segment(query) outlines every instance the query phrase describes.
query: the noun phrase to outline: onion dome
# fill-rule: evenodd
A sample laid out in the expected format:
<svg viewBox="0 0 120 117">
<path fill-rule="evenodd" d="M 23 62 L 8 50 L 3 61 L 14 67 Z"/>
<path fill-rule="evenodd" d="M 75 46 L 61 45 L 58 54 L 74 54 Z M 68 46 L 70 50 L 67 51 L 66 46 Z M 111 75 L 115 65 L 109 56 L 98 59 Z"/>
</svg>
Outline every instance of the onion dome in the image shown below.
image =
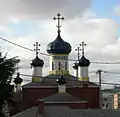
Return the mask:
<svg viewBox="0 0 120 117">
<path fill-rule="evenodd" d="M 90 61 L 83 56 L 82 56 L 80 60 L 79 61 L 78 65 L 82 67 L 88 67 L 90 65 Z"/>
<path fill-rule="evenodd" d="M 17 72 L 17 77 L 15 78 L 13 82 L 16 84 L 21 84 L 23 80 L 24 79 L 20 78 L 20 74 L 18 73 Z"/>
<path fill-rule="evenodd" d="M 43 67 L 44 63 L 43 59 L 42 61 L 37 55 L 36 58 L 32 60 L 31 66 L 38 67 Z"/>
<path fill-rule="evenodd" d="M 66 78 L 62 75 L 61 74 L 60 78 L 59 78 L 55 81 L 60 85 L 68 83 L 67 82 Z"/>
<path fill-rule="evenodd" d="M 47 52 L 50 54 L 69 54 L 71 51 L 71 45 L 63 40 L 60 35 L 60 32 L 58 32 L 58 36 L 57 37 L 54 41 L 49 43 L 47 46 Z"/>
<path fill-rule="evenodd" d="M 78 63 L 74 63 L 74 64 L 73 68 L 76 69 L 78 69 Z"/>
</svg>

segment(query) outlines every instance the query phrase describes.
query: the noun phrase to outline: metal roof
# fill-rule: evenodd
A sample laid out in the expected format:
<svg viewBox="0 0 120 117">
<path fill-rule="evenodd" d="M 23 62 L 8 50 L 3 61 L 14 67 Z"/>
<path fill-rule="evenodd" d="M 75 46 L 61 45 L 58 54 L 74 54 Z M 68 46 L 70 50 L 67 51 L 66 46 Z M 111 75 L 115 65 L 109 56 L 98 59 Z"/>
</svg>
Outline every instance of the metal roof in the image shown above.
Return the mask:
<svg viewBox="0 0 120 117">
<path fill-rule="evenodd" d="M 43 78 L 42 76 L 43 80 L 42 82 L 31 82 L 22 86 L 24 88 L 34 88 L 47 87 L 45 88 L 49 87 L 47 88 L 52 87 L 57 87 L 58 86 L 58 82 L 57 84 L 56 79 L 57 79 L 61 76 L 59 75 L 52 74 L 48 75 L 44 77 Z M 84 84 L 86 83 L 82 81 L 78 81 L 78 78 L 69 74 L 68 75 L 64 75 L 65 79 L 66 77 L 67 82 L 66 87 L 83 87 L 83 83 Z M 92 82 L 88 82 L 87 85 L 88 83 L 88 87 L 100 87 L 98 85 Z"/>
</svg>

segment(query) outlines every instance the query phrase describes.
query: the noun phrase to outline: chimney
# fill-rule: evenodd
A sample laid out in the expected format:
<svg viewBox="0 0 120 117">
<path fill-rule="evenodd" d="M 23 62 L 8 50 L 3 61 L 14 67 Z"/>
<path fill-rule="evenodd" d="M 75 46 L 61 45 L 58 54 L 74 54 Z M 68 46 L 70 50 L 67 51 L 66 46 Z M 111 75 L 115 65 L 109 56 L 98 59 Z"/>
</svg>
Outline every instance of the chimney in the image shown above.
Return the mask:
<svg viewBox="0 0 120 117">
<path fill-rule="evenodd" d="M 44 112 L 44 102 L 42 101 L 40 101 L 38 108 L 39 114 L 43 114 Z"/>
</svg>

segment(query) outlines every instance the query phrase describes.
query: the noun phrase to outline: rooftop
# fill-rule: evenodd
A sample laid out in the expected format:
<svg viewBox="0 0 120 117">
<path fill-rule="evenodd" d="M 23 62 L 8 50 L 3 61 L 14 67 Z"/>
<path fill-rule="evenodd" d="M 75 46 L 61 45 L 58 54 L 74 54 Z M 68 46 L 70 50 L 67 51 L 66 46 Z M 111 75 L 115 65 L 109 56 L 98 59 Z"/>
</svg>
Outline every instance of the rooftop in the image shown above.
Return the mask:
<svg viewBox="0 0 120 117">
<path fill-rule="evenodd" d="M 103 109 L 70 109 L 69 107 L 63 106 L 45 106 L 44 110 L 44 114 L 39 114 L 38 111 L 38 107 L 33 107 L 28 109 L 24 111 L 19 113 L 19 114 L 12 116 L 13 117 L 119 117 L 120 115 L 120 111 L 111 110 Z"/>
<path fill-rule="evenodd" d="M 23 88 L 28 88 L 31 87 L 29 88 L 40 87 L 57 87 L 58 86 L 58 82 L 57 84 L 56 79 L 57 79 L 61 76 L 60 75 L 56 75 L 52 74 L 50 75 L 46 75 L 48 76 L 43 77 L 43 82 L 31 82 L 27 84 L 23 85 Z M 64 75 L 65 79 L 66 77 L 67 82 L 66 87 L 80 87 L 78 86 L 83 87 L 84 82 L 82 81 L 78 81 L 78 78 L 73 76 L 69 74 L 70 75 Z M 92 82 L 88 82 L 88 87 L 100 87 L 98 85 Z"/>
<path fill-rule="evenodd" d="M 80 103 L 84 102 L 88 102 L 83 100 L 82 100 L 71 95 L 67 93 L 64 94 L 60 93 L 56 93 L 51 96 L 46 97 L 42 99 L 39 100 L 42 101 L 46 102 L 59 103 L 65 103 L 70 102 L 70 103 L 74 102 L 75 103 L 76 102 L 77 103 L 81 102 Z"/>
</svg>

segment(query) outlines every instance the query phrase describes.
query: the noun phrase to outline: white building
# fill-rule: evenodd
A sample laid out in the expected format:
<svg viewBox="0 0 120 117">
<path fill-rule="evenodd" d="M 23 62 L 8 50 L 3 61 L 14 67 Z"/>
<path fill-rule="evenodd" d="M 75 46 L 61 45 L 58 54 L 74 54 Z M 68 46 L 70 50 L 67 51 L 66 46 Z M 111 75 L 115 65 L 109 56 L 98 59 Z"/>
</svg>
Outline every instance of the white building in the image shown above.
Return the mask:
<svg viewBox="0 0 120 117">
<path fill-rule="evenodd" d="M 117 88 L 115 87 L 114 89 L 106 89 L 101 91 L 102 97 L 101 97 L 101 105 L 102 105 L 102 108 L 105 108 L 105 109 L 115 109 L 115 94 L 120 94 L 120 88 Z M 119 99 L 116 99 L 117 103 L 117 104 Z M 118 97 L 119 98 L 119 96 Z M 116 97 L 117 98 L 117 97 Z"/>
</svg>

